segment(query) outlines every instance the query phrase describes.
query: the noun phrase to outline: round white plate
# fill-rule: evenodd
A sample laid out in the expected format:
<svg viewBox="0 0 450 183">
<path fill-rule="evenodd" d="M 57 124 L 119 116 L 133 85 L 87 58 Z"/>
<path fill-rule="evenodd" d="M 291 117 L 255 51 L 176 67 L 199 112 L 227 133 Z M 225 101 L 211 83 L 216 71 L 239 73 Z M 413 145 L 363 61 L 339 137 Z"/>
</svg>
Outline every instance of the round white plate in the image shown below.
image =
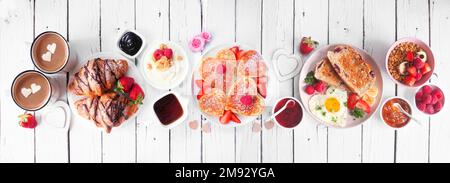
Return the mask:
<svg viewBox="0 0 450 183">
<path fill-rule="evenodd" d="M 148 47 L 145 53 L 141 58 L 138 66 L 141 73 L 146 82 L 153 87 L 160 90 L 168 90 L 176 87 L 182 83 L 186 79 L 189 69 L 189 59 L 186 52 L 181 46 L 174 42 L 166 41 L 158 41 L 152 43 L 150 47 Z M 181 61 L 180 70 L 177 74 L 175 79 L 171 81 L 164 84 L 158 83 L 157 82 L 154 77 L 150 77 L 148 73 L 147 66 L 148 63 L 153 62 L 152 57 L 153 59 L 153 52 L 159 48 L 160 44 L 165 44 L 173 50 L 174 59 L 176 59 L 176 56 L 182 56 L 183 60 Z M 174 62 L 180 62 L 175 60 Z"/>
<path fill-rule="evenodd" d="M 312 96 L 305 93 L 304 88 L 307 85 L 303 82 L 307 74 L 315 69 L 317 63 L 323 58 L 327 56 L 327 52 L 333 49 L 337 44 L 335 45 L 330 45 L 324 46 L 319 49 L 312 54 L 304 64 L 302 69 L 300 73 L 299 86 L 300 99 L 304 106 L 306 111 L 317 121 L 324 125 L 333 127 L 338 128 L 348 128 L 357 126 L 363 123 L 369 119 L 376 111 L 380 105 L 380 103 L 383 93 L 383 79 L 381 73 L 380 68 L 369 54 L 363 50 L 352 46 L 362 57 L 366 62 L 370 64 L 373 69 L 375 73 L 376 78 L 375 85 L 378 89 L 378 95 L 374 104 L 371 109 L 371 113 L 363 118 L 358 119 L 354 119 L 349 113 L 347 119 L 345 126 L 341 127 L 328 124 L 315 117 L 309 109 L 308 105 L 309 101 Z"/>
<path fill-rule="evenodd" d="M 72 76 L 76 73 L 90 60 L 97 58 L 108 59 L 119 59 L 126 60 L 128 63 L 128 70 L 126 74 L 124 75 L 134 78 L 135 82 L 139 84 L 144 91 L 146 95 L 146 98 L 150 96 L 147 91 L 144 85 L 143 86 L 144 81 L 137 68 L 134 63 L 118 53 L 106 52 L 100 52 L 86 58 L 80 61 L 76 67 L 70 72 L 70 76 L 69 83 L 71 83 L 74 77 Z M 84 98 L 84 96 L 79 96 L 75 95 L 68 91 L 68 87 L 67 89 L 67 93 L 69 105 L 72 112 L 74 114 L 87 121 L 89 121 L 79 115 L 74 104 L 77 100 Z M 126 121 L 123 123 L 127 123 L 134 120 L 133 118 L 141 111 L 142 106 L 138 107 L 138 111 L 134 114 Z M 95 127 L 96 127 L 94 123 L 90 122 L 85 124 L 90 124 Z M 145 98 L 144 101 L 144 105 L 146 100 Z M 101 130 L 103 129 L 101 128 L 97 128 Z M 117 128 L 119 127 L 114 127 Z"/>
<path fill-rule="evenodd" d="M 215 57 L 216 53 L 223 49 L 230 48 L 234 46 L 239 46 L 239 48 L 246 51 L 249 50 L 257 50 L 243 44 L 235 43 L 230 43 L 228 44 L 224 44 L 212 47 L 203 53 L 201 60 L 196 60 L 193 74 L 191 86 L 192 90 L 192 96 L 196 106 L 198 108 L 198 101 L 196 97 L 197 93 L 199 92 L 199 88 L 196 86 L 195 81 L 197 79 L 201 79 L 200 74 L 198 71 L 202 60 L 207 57 Z M 209 121 L 220 126 L 227 127 L 237 127 L 245 125 L 250 123 L 256 120 L 258 116 L 244 116 L 240 115 L 236 116 L 241 120 L 241 123 L 230 122 L 229 124 L 221 124 L 218 117 L 212 116 L 204 113 L 199 109 L 204 117 Z M 270 67 L 272 65 L 265 62 L 267 69 L 267 82 L 266 86 L 267 90 L 267 95 L 264 101 L 265 105 L 264 107 L 268 106 L 271 100 L 272 92 L 276 90 L 270 89 L 271 83 L 271 78 L 275 78 L 272 73 Z"/>
</svg>

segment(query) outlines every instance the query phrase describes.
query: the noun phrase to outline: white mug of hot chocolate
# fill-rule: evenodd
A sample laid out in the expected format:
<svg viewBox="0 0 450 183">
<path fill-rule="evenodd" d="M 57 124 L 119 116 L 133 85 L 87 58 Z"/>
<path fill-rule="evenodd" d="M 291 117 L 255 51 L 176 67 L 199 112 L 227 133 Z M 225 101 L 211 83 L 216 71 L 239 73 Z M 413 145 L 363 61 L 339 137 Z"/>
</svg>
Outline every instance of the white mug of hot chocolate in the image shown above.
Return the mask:
<svg viewBox="0 0 450 183">
<path fill-rule="evenodd" d="M 51 31 L 47 31 L 42 33 L 35 38 L 31 46 L 30 54 L 34 65 L 41 71 L 47 74 L 52 74 L 60 72 L 60 71 L 69 72 L 73 67 L 76 63 L 76 59 L 77 57 L 75 53 L 71 48 L 68 41 L 60 34 L 56 32 Z"/>
<path fill-rule="evenodd" d="M 21 108 L 27 111 L 37 111 L 42 109 L 47 106 L 50 106 L 56 102 L 60 95 L 60 87 L 58 83 L 54 78 L 45 76 L 45 75 L 37 71 L 33 70 L 27 70 L 17 75 L 13 81 L 11 88 L 11 95 L 15 103 Z"/>
</svg>

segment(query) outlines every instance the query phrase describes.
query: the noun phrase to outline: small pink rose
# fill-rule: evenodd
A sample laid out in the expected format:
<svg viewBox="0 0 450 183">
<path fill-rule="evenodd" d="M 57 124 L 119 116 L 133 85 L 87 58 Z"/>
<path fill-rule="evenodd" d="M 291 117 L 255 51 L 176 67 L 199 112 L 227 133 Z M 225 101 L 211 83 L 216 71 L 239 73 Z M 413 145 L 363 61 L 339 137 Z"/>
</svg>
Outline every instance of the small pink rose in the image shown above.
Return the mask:
<svg viewBox="0 0 450 183">
<path fill-rule="evenodd" d="M 205 45 L 205 41 L 202 37 L 198 36 L 195 36 L 189 43 L 189 48 L 194 52 L 198 52 L 203 50 Z"/>
<path fill-rule="evenodd" d="M 199 37 L 200 35 L 206 42 L 210 42 L 212 38 L 212 36 L 210 32 L 205 31 L 205 32 L 200 33 Z"/>
</svg>

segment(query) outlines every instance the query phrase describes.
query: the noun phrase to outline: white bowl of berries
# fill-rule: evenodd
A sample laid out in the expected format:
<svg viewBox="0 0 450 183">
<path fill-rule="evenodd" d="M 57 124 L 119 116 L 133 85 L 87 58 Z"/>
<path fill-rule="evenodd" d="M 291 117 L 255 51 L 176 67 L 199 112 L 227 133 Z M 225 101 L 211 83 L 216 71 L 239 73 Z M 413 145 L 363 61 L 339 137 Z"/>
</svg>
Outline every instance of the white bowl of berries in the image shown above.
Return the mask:
<svg viewBox="0 0 450 183">
<path fill-rule="evenodd" d="M 429 84 L 430 85 L 425 85 L 420 88 L 416 90 L 415 97 L 415 105 L 419 111 L 420 111 L 427 115 L 431 116 L 437 114 L 442 110 L 445 103 L 445 97 L 443 92 L 439 87 L 435 85 Z"/>
<path fill-rule="evenodd" d="M 411 37 L 407 37 L 397 41 L 392 45 L 387 53 L 386 58 L 385 66 L 390 77 L 395 83 L 408 87 L 418 87 L 423 85 L 429 80 L 433 73 L 435 64 L 434 57 L 431 50 L 427 44 L 420 40 L 416 38 Z"/>
</svg>

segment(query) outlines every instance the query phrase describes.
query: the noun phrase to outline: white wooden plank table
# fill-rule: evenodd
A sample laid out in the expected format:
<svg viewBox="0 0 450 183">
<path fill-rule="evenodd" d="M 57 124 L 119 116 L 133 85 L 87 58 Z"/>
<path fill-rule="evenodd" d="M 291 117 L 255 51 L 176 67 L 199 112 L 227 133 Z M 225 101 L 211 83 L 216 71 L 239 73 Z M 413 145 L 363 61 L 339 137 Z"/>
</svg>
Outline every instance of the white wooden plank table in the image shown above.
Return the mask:
<svg viewBox="0 0 450 183">
<path fill-rule="evenodd" d="M 214 39 L 208 46 L 236 42 L 248 45 L 260 51 L 270 65 L 273 51 L 283 48 L 298 56 L 298 43 L 303 36 L 311 36 L 322 44 L 347 43 L 364 49 L 372 56 L 383 71 L 383 99 L 395 95 L 404 97 L 412 101 L 414 90 L 395 85 L 388 77 L 384 67 L 385 56 L 390 45 L 398 39 L 409 36 L 419 38 L 431 46 L 437 63 L 435 71 L 439 77 L 431 82 L 439 84 L 446 96 L 450 96 L 450 84 L 446 79 L 450 77 L 450 34 L 450 1 L 442 0 L 332 0 L 230 0 L 35 0 L 0 0 L 0 5 L 5 3 L 14 5 L 0 21 L 0 162 L 210 162 L 446 162 L 450 162 L 450 113 L 448 105 L 436 116 L 416 115 L 425 125 L 398 130 L 387 127 L 379 118 L 379 111 L 363 125 L 343 130 L 324 127 L 315 122 L 309 115 L 305 115 L 301 124 L 296 130 L 285 130 L 277 127 L 256 132 L 252 132 L 252 125 L 235 128 L 221 128 L 212 124 L 212 133 L 204 133 L 200 130 L 191 130 L 187 122 L 196 121 L 203 125 L 209 123 L 201 114 L 194 102 L 190 102 L 188 118 L 185 123 L 171 130 L 164 129 L 150 119 L 149 112 L 144 112 L 108 135 L 86 124 L 74 114 L 71 127 L 67 133 L 45 129 L 40 126 L 33 130 L 21 128 L 17 123 L 17 115 L 23 112 L 14 104 L 9 91 L 13 78 L 23 70 L 34 69 L 29 53 L 31 42 L 39 33 L 49 30 L 57 31 L 66 37 L 81 59 L 101 51 L 115 51 L 115 39 L 124 29 L 137 29 L 148 41 L 161 40 L 170 40 L 178 43 L 188 50 L 187 41 L 201 31 L 211 31 Z M 276 83 L 277 88 L 268 88 L 274 91 L 275 97 L 290 96 L 299 97 L 299 82 L 297 78 Z M 190 97 L 190 78 L 173 90 Z M 51 76 L 58 77 L 61 85 L 65 86 L 70 76 L 64 72 Z M 150 99 L 166 92 L 151 88 L 147 95 Z M 254 122 L 263 126 L 269 115 L 267 111 Z M 190 62 L 200 59 L 201 54 L 188 51 Z M 59 100 L 66 101 L 65 93 Z M 146 105 L 142 111 L 151 109 Z M 134 60 L 137 65 L 140 59 Z M 416 109 L 415 114 L 420 114 Z"/>
</svg>

